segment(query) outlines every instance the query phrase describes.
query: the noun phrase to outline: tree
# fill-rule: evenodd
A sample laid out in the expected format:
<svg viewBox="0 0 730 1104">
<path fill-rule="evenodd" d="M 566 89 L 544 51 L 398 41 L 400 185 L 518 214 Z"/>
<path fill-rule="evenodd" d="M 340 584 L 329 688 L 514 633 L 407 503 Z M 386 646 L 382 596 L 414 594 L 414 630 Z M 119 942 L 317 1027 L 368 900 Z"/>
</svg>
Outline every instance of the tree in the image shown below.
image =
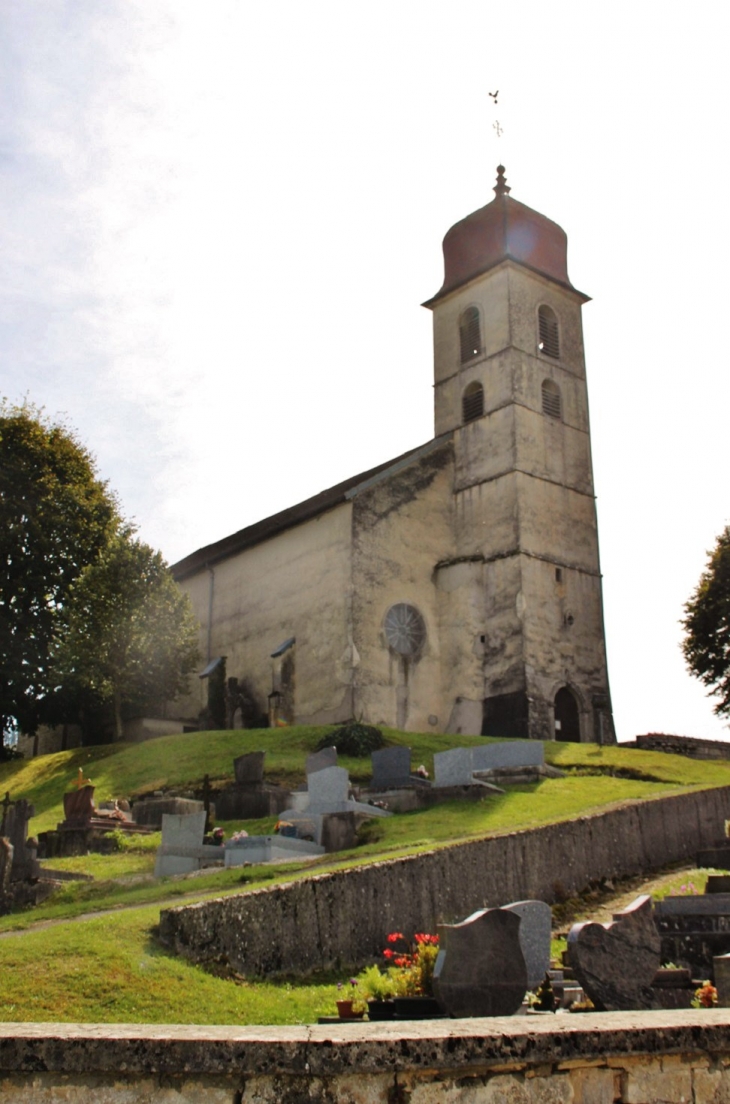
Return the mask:
<svg viewBox="0 0 730 1104">
<path fill-rule="evenodd" d="M 122 712 L 160 707 L 186 688 L 188 675 L 198 663 L 197 626 L 187 597 L 179 590 L 161 554 L 137 539 L 126 529 L 114 536 L 92 564 L 86 567 L 72 587 L 64 613 L 64 630 L 58 651 L 56 668 L 61 685 L 72 685 L 113 703 L 116 739 L 122 739 Z"/>
<path fill-rule="evenodd" d="M 52 653 L 59 629 L 62 611 L 72 584 L 96 558 L 120 524 L 116 501 L 105 482 L 99 479 L 93 459 L 68 428 L 46 418 L 41 411 L 28 404 L 14 406 L 2 401 L 0 405 L 0 728 L 3 735 L 18 728 L 31 734 L 53 709 Z"/>
<path fill-rule="evenodd" d="M 684 607 L 686 615 L 682 622 L 686 635 L 682 646 L 685 659 L 691 672 L 710 688 L 710 693 L 720 699 L 713 709 L 719 716 L 730 715 L 730 526 L 727 526 L 718 539 L 694 593 Z"/>
</svg>

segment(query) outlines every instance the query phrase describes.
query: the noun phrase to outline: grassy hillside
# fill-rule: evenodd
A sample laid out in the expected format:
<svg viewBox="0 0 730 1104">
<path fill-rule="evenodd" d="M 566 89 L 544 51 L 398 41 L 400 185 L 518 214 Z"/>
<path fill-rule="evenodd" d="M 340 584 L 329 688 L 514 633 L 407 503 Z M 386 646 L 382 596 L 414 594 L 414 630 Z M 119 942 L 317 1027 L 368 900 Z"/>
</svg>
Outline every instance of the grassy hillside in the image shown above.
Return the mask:
<svg viewBox="0 0 730 1104">
<path fill-rule="evenodd" d="M 27 1020 L 234 1023 L 305 1023 L 332 1011 L 336 992 L 331 976 L 305 983 L 231 983 L 166 953 L 153 939 L 161 906 L 251 889 L 332 869 L 573 817 L 632 799 L 648 799 L 679 790 L 730 784 L 730 762 L 700 762 L 673 755 L 591 745 L 545 744 L 546 759 L 566 771 L 566 777 L 523 786 L 473 802 L 452 801 L 427 810 L 376 821 L 362 845 L 350 852 L 324 856 L 315 863 L 206 872 L 194 877 L 156 880 L 151 875 L 159 835 L 125 842 L 118 854 L 57 860 L 49 864 L 94 875 L 92 884 L 70 883 L 38 910 L 0 918 L 0 1020 Z M 304 758 L 332 728 L 295 727 L 290 729 L 199 733 L 156 739 L 141 745 L 117 745 L 82 749 L 0 766 L 0 791 L 33 800 L 37 812 L 30 831 L 49 829 L 62 819 L 62 798 L 81 767 L 96 785 L 96 798 L 134 797 L 159 788 L 196 789 L 207 772 L 214 783 L 233 780 L 233 758 L 247 751 L 266 750 L 266 780 L 295 786 L 304 780 Z M 386 731 L 388 743 L 410 745 L 414 767 L 422 762 L 432 771 L 434 752 L 454 746 L 454 737 Z M 354 782 L 369 781 L 369 759 L 340 759 Z M 271 830 L 272 820 L 246 823 L 250 832 Z M 460 744 L 478 744 L 483 738 L 458 738 Z M 98 914 L 74 920 L 84 912 Z"/>
<path fill-rule="evenodd" d="M 240 731 L 197 732 L 154 739 L 142 744 L 123 743 L 78 749 L 29 760 L 0 764 L 0 791 L 10 790 L 11 798 L 25 797 L 34 803 L 37 814 L 30 828 L 36 833 L 53 828 L 63 817 L 63 792 L 71 787 L 80 766 L 94 784 L 96 802 L 110 798 L 133 797 L 169 786 L 180 790 L 199 786 L 207 772 L 213 784 L 233 781 L 233 758 L 249 751 L 265 750 L 265 776 L 268 781 L 297 786 L 304 781 L 304 759 L 333 727 L 298 727 Z M 730 784 L 730 762 L 700 762 L 679 756 L 620 748 L 599 748 L 594 745 L 546 743 L 546 759 L 577 777 L 607 779 L 600 787 L 589 784 L 582 795 L 592 807 L 628 798 L 650 796 L 676 787 Z M 388 743 L 411 746 L 413 766 L 423 763 L 432 773 L 434 753 L 455 746 L 455 736 L 405 733 L 384 729 Z M 340 757 L 340 764 L 347 768 L 354 783 L 366 783 L 370 777 L 370 760 Z M 555 789 L 548 780 L 538 788 L 546 787 L 552 803 L 565 783 L 561 781 Z M 486 742 L 484 737 L 458 737 L 458 744 L 465 746 Z M 575 803 L 568 799 L 564 814 L 575 815 Z"/>
</svg>

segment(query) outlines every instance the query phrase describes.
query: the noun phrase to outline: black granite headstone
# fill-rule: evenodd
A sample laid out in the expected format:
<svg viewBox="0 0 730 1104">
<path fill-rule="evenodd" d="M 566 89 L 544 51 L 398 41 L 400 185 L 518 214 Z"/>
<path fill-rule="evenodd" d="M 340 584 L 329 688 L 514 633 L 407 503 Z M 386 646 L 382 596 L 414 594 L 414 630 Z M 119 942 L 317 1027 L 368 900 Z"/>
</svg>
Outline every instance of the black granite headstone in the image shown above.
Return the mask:
<svg viewBox="0 0 730 1104">
<path fill-rule="evenodd" d="M 639 897 L 626 909 L 614 915 L 613 922 L 606 924 L 590 922 L 573 925 L 568 937 L 568 960 L 577 980 L 596 1007 L 602 1010 L 631 1010 L 661 1008 L 657 993 L 651 989 L 651 984 L 660 965 L 660 939 L 654 922 L 651 898 L 647 894 Z"/>
<path fill-rule="evenodd" d="M 479 910 L 458 925 L 439 925 L 440 949 L 434 972 L 434 992 L 443 1009 L 453 1017 L 494 1016 L 513 1015 L 520 1007 L 527 988 L 527 971 L 519 938 L 520 918 L 517 914 L 499 909 Z"/>
</svg>

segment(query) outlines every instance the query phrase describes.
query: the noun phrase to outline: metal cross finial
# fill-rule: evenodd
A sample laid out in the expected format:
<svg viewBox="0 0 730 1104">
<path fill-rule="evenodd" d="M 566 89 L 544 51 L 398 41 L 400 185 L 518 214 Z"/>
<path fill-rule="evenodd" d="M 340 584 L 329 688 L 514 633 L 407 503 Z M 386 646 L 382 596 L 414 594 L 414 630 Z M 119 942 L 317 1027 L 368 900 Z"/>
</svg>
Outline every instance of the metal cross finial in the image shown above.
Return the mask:
<svg viewBox="0 0 730 1104">
<path fill-rule="evenodd" d="M 497 196 L 507 195 L 512 190 L 506 183 L 505 172 L 505 168 L 502 164 L 497 167 L 497 182 L 494 188 L 494 191 Z"/>
</svg>

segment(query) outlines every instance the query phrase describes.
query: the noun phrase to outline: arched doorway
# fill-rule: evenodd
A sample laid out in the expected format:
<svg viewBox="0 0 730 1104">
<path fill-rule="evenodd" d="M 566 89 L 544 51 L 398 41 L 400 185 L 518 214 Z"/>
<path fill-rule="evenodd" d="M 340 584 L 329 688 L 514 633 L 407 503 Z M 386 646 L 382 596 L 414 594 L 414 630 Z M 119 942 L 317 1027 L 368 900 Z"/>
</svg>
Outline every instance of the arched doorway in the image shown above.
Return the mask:
<svg viewBox="0 0 730 1104">
<path fill-rule="evenodd" d="M 580 723 L 578 705 L 574 694 L 566 687 L 561 687 L 555 697 L 554 707 L 555 723 L 555 739 L 559 741 L 572 742 L 580 742 Z"/>
</svg>

